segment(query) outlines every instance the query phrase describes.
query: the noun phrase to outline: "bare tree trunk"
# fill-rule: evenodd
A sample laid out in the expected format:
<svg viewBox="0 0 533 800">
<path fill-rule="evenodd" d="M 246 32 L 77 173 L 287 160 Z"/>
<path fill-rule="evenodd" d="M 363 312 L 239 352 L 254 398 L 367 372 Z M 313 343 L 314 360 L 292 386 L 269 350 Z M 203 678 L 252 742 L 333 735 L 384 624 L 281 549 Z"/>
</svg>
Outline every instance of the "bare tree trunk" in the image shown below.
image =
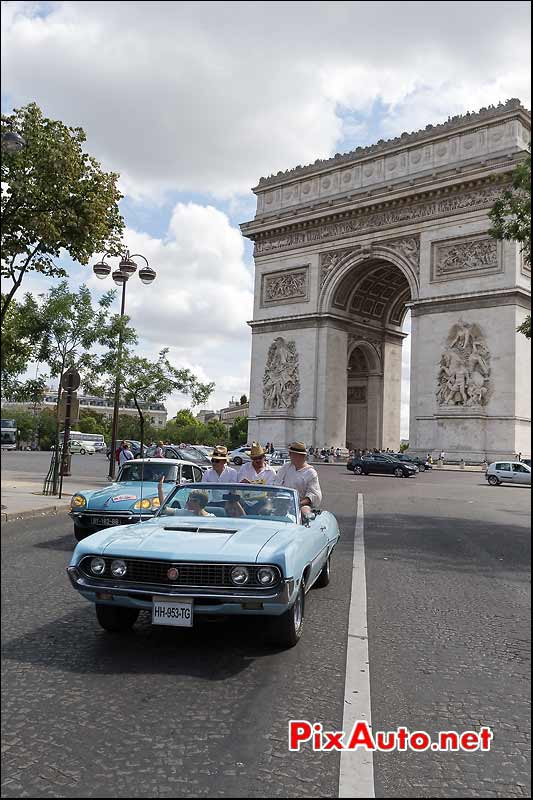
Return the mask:
<svg viewBox="0 0 533 800">
<path fill-rule="evenodd" d="M 140 407 L 137 401 L 137 398 L 134 394 L 133 399 L 136 407 L 140 418 L 140 458 L 143 459 L 144 457 L 144 416 Z"/>
</svg>

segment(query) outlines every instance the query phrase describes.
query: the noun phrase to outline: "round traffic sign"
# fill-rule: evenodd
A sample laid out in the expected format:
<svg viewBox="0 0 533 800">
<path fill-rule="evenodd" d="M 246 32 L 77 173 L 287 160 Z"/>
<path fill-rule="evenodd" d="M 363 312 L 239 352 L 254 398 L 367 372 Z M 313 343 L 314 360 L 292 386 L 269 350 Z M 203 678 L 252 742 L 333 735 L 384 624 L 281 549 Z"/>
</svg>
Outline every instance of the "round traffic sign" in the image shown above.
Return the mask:
<svg viewBox="0 0 533 800">
<path fill-rule="evenodd" d="M 80 387 L 81 378 L 79 373 L 75 367 L 71 367 L 64 372 L 61 382 L 61 386 L 63 389 L 67 389 L 70 387 L 74 392 Z"/>
</svg>

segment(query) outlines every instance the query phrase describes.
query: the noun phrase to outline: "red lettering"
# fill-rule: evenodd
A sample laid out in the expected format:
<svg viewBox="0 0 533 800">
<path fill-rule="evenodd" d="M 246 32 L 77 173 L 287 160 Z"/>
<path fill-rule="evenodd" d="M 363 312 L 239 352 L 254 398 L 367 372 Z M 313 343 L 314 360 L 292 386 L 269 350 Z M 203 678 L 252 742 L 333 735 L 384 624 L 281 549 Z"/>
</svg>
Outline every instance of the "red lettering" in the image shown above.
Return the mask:
<svg viewBox="0 0 533 800">
<path fill-rule="evenodd" d="M 411 749 L 415 751 L 423 751 L 428 749 L 430 745 L 431 741 L 430 737 L 426 732 L 420 731 L 416 731 L 411 734 L 409 744 Z"/>
<path fill-rule="evenodd" d="M 344 735 L 343 732 L 325 732 L 324 735 L 326 740 L 322 750 L 344 750 L 344 745 L 342 739 Z"/>
<path fill-rule="evenodd" d="M 491 729 L 486 727 L 480 729 L 479 737 L 481 741 L 481 745 L 480 749 L 486 751 L 490 750 L 490 743 L 493 737 L 493 733 Z"/>
<path fill-rule="evenodd" d="M 311 738 L 312 728 L 309 722 L 305 720 L 291 720 L 289 723 L 289 750 L 293 750 L 300 751 L 300 743 L 307 741 Z"/>
<path fill-rule="evenodd" d="M 313 738 L 313 750 L 320 750 L 321 746 L 321 734 L 323 727 L 321 723 L 316 723 L 313 727 L 314 731 Z"/>
<path fill-rule="evenodd" d="M 440 750 L 445 751 L 457 752 L 459 749 L 459 738 L 457 732 L 453 731 L 442 731 L 439 736 Z"/>
<path fill-rule="evenodd" d="M 380 731 L 375 734 L 376 742 L 377 749 L 385 751 L 390 750 L 394 750 L 396 745 L 396 737 L 394 732 L 386 732 Z"/>
<path fill-rule="evenodd" d="M 461 735 L 460 740 L 460 746 L 462 750 L 469 751 L 474 751 L 479 749 L 479 737 L 476 731 L 466 731 Z"/>
<path fill-rule="evenodd" d="M 369 729 L 368 723 L 364 721 L 358 721 L 353 727 L 347 747 L 347 749 L 354 750 L 360 746 L 364 746 L 368 750 L 374 751 L 376 747 Z"/>
<path fill-rule="evenodd" d="M 407 743 L 409 735 L 409 731 L 404 727 L 398 728 L 396 733 L 397 739 L 397 751 L 407 751 Z"/>
</svg>

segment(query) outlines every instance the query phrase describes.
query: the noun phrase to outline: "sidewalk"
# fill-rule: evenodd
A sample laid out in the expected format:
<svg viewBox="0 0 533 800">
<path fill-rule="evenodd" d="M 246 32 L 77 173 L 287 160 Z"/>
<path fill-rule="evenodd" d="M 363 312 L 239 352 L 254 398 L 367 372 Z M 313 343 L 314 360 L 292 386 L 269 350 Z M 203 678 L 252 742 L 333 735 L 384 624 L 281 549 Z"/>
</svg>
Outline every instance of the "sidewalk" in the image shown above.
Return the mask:
<svg viewBox="0 0 533 800">
<path fill-rule="evenodd" d="M 71 493 L 79 487 L 79 480 L 69 482 L 66 478 L 63 484 L 62 499 L 57 496 L 47 496 L 42 494 L 42 480 L 8 480 L 1 481 L 1 521 L 6 522 L 16 519 L 22 519 L 61 512 L 66 513 L 70 506 Z M 83 487 L 89 489 L 96 489 L 107 483 Z"/>
</svg>

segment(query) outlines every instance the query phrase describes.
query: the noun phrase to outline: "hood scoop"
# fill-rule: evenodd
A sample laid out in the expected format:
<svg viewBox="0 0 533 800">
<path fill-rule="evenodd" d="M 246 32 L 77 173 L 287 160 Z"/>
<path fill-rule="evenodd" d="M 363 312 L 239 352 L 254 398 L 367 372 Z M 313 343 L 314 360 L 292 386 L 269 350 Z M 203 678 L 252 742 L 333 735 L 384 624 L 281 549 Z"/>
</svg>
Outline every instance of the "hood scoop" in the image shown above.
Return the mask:
<svg viewBox="0 0 533 800">
<path fill-rule="evenodd" d="M 237 533 L 237 530 L 233 529 L 216 528 L 192 526 L 165 526 L 163 530 L 168 531 L 194 533 L 213 533 L 231 535 Z"/>
</svg>

